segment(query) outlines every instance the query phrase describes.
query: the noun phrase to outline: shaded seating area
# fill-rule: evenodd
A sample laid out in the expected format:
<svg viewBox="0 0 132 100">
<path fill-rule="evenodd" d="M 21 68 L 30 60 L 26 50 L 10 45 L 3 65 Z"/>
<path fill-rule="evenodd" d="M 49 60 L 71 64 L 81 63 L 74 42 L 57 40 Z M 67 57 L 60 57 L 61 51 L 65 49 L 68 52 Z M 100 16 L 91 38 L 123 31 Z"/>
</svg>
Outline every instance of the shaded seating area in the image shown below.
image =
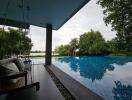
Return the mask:
<svg viewBox="0 0 132 100">
<path fill-rule="evenodd" d="M 8 59 L 0 60 L 0 94 L 10 93 L 14 91 L 19 91 L 27 88 L 36 87 L 36 90 L 39 90 L 39 82 L 34 82 L 32 81 L 31 66 L 29 66 L 25 65 L 21 59 L 15 58 L 10 58 Z M 30 68 L 27 68 L 28 67 Z"/>
<path fill-rule="evenodd" d="M 45 69 L 43 64 L 38 64 L 33 66 L 32 65 L 32 70 L 34 74 L 33 75 L 33 83 L 31 83 L 31 85 L 29 80 L 28 79 L 26 84 L 25 82 L 25 76 L 26 74 L 28 78 L 28 73 L 24 71 L 22 72 L 17 72 L 20 74 L 17 74 L 15 73 L 12 75 L 5 76 L 6 78 L 3 77 L 3 78 L 7 80 L 8 78 L 6 77 L 9 77 L 9 79 L 14 79 L 14 78 L 11 77 L 16 77 L 15 79 L 18 78 L 19 75 L 24 79 L 22 79 L 23 81 L 22 86 L 19 85 L 19 80 L 16 84 L 15 82 L 15 86 L 19 86 L 12 89 L 0 92 L 0 100 L 19 100 L 17 99 L 22 100 L 64 100 L 64 99 L 60 92 L 56 86 L 48 73 Z M 14 84 L 9 84 L 12 85 Z M 2 76 L 1 79 L 2 80 Z"/>
</svg>

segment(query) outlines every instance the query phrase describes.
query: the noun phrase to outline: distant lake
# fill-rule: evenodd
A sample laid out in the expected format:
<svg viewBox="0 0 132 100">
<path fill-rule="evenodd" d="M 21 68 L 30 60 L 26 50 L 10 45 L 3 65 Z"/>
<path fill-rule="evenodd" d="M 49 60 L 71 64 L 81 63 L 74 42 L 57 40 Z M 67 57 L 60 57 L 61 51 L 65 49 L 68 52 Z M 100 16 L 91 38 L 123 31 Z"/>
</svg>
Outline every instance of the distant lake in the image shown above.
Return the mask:
<svg viewBox="0 0 132 100">
<path fill-rule="evenodd" d="M 45 55 L 45 53 L 30 53 L 30 56 L 41 56 Z M 54 55 L 58 55 L 58 53 L 54 53 Z M 52 54 L 53 56 L 53 53 Z"/>
<path fill-rule="evenodd" d="M 45 55 L 45 53 L 30 53 L 31 56 L 43 55 Z"/>
</svg>

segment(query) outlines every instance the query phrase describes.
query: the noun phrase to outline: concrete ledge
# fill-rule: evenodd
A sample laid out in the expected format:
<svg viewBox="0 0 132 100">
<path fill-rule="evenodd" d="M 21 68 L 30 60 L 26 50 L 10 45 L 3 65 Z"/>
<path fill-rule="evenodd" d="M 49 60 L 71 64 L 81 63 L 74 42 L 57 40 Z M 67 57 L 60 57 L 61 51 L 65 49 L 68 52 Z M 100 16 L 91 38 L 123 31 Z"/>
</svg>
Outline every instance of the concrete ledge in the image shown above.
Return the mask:
<svg viewBox="0 0 132 100">
<path fill-rule="evenodd" d="M 74 79 L 64 72 L 55 66 L 53 65 L 49 66 L 46 67 L 50 67 L 49 68 L 56 76 L 60 81 L 68 90 L 75 98 L 77 100 L 104 100 L 104 99 L 90 90 Z"/>
</svg>

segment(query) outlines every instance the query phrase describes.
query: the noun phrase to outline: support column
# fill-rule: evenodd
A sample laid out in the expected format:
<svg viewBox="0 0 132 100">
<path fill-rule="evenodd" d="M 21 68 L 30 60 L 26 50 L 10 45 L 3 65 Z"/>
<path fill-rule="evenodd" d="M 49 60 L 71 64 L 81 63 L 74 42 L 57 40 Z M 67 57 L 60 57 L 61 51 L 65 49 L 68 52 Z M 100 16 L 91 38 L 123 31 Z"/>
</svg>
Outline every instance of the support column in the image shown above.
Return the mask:
<svg viewBox="0 0 132 100">
<path fill-rule="evenodd" d="M 52 25 L 51 24 L 47 24 L 46 27 L 46 48 L 45 61 L 45 65 L 48 66 L 46 65 L 51 65 L 52 59 Z"/>
</svg>

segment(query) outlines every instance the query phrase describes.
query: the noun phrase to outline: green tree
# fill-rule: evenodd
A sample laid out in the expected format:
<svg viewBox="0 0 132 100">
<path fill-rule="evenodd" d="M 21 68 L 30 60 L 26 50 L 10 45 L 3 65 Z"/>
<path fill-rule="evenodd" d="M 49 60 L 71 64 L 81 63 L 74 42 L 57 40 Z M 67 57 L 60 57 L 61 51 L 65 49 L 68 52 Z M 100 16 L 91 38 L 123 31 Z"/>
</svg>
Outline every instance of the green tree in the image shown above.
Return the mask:
<svg viewBox="0 0 132 100">
<path fill-rule="evenodd" d="M 116 43 L 117 45 L 116 40 L 115 38 L 106 42 L 107 50 L 109 53 L 113 53 L 117 51 Z"/>
<path fill-rule="evenodd" d="M 120 50 L 132 51 L 132 0 L 99 0 L 98 3 L 99 4 L 102 6 L 104 15 L 105 15 L 104 20 L 106 24 L 106 25 L 111 24 L 113 29 L 113 30 L 117 31 L 116 44 L 117 42 L 117 48 Z"/>
<path fill-rule="evenodd" d="M 8 50 L 7 47 L 8 49 L 7 41 L 8 43 L 7 38 L 8 32 L 6 32 L 1 29 L 0 32 L 0 59 L 3 58 L 4 54 L 6 54 L 4 55 L 8 54 Z"/>
<path fill-rule="evenodd" d="M 75 52 L 79 45 L 79 43 L 77 39 L 78 38 L 73 38 L 70 42 L 70 48 L 69 48 L 72 54 L 70 55 L 74 56 L 75 54 Z"/>
<path fill-rule="evenodd" d="M 20 30 L 17 30 L 9 28 L 9 29 L 8 31 L 0 30 L 0 59 L 1 59 L 5 56 L 10 56 L 12 54 L 17 54 L 15 55 L 22 54 L 29 54 L 32 47 L 31 39 L 26 35 L 28 34 L 23 31 L 19 29 Z"/>
<path fill-rule="evenodd" d="M 63 56 L 74 56 L 75 55 L 75 51 L 78 47 L 79 44 L 77 38 L 73 38 L 75 39 L 72 39 L 68 45 L 62 45 L 56 48 L 55 51 L 56 52 Z"/>
<path fill-rule="evenodd" d="M 91 32 L 84 33 L 84 34 L 80 36 L 80 40 L 79 45 L 81 54 L 84 55 L 88 55 L 86 54 L 90 55 L 88 54 L 93 55 L 98 55 L 105 54 L 106 50 L 106 46 L 105 41 L 101 35 L 101 33 L 97 31 L 96 32 L 92 30 L 91 31 Z"/>
<path fill-rule="evenodd" d="M 70 52 L 71 48 L 70 45 L 62 45 L 60 46 L 55 49 L 55 52 L 59 53 L 59 55 L 64 56 L 70 56 L 71 52 L 71 50 Z"/>
</svg>

